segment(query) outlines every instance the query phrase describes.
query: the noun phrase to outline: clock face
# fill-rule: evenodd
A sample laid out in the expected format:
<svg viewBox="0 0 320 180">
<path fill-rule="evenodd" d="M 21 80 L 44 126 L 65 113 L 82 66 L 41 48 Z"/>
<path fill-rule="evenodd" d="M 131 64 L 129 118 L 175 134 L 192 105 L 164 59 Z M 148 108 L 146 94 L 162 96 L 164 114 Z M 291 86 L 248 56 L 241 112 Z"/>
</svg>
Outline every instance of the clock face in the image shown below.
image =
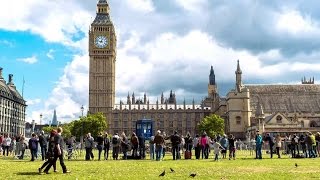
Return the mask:
<svg viewBox="0 0 320 180">
<path fill-rule="evenodd" d="M 99 35 L 101 36 L 97 36 L 95 39 L 95 46 L 99 48 L 103 48 L 107 46 L 108 44 L 108 40 L 106 36 Z"/>
</svg>

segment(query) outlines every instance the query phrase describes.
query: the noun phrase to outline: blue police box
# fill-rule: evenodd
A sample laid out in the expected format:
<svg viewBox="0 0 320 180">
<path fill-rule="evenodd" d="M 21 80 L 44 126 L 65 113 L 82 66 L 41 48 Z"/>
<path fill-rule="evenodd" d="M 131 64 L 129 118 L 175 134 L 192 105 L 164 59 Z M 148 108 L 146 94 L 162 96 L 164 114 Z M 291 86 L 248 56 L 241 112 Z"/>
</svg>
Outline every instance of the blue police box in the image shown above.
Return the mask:
<svg viewBox="0 0 320 180">
<path fill-rule="evenodd" d="M 137 120 L 136 123 L 136 132 L 137 136 L 139 136 L 143 133 L 146 140 L 149 140 L 151 136 L 153 136 L 154 121 L 151 119 L 143 119 L 141 120 Z"/>
</svg>

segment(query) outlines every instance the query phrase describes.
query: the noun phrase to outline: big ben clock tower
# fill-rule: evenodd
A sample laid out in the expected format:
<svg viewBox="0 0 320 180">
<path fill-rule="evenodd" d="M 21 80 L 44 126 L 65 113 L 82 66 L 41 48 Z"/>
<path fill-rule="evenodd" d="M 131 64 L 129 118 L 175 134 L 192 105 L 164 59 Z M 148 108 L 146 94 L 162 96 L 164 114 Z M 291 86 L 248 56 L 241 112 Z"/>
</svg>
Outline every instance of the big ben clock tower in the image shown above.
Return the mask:
<svg viewBox="0 0 320 180">
<path fill-rule="evenodd" d="M 89 55 L 90 59 L 89 64 L 89 113 L 94 114 L 92 113 L 102 112 L 108 117 L 110 115 L 115 102 L 115 73 L 116 51 L 116 36 L 114 27 L 109 14 L 110 10 L 107 0 L 99 0 L 97 4 L 96 16 L 94 20 L 91 25 L 89 32 Z"/>
</svg>

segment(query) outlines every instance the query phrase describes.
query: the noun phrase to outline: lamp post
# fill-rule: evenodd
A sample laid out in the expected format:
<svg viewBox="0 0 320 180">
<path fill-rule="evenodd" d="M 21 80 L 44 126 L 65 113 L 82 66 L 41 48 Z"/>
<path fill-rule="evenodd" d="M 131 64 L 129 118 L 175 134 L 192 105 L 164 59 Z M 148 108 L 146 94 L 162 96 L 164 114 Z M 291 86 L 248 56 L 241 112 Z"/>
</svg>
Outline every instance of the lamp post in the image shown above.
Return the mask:
<svg viewBox="0 0 320 180">
<path fill-rule="evenodd" d="M 82 120 L 81 134 L 80 138 L 81 148 L 80 155 L 81 157 L 83 146 L 83 133 L 84 125 Z M 82 104 L 81 108 L 81 112 L 82 112 L 80 119 L 83 117 L 84 108 Z"/>
<path fill-rule="evenodd" d="M 40 117 L 40 126 L 42 121 L 42 116 L 43 116 L 41 112 Z"/>
</svg>

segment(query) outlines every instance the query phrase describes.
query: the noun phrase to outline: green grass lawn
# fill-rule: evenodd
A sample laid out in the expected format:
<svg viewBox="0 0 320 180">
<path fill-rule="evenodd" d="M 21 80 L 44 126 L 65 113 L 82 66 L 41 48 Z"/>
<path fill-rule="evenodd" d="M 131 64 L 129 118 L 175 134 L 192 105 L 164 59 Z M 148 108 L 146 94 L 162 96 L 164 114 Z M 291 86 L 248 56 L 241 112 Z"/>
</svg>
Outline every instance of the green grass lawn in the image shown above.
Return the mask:
<svg viewBox="0 0 320 180">
<path fill-rule="evenodd" d="M 262 179 L 320 179 L 320 158 L 312 159 L 291 159 L 284 155 L 282 159 L 275 158 L 270 160 L 269 155 L 264 155 L 264 159 L 260 160 L 256 160 L 246 152 L 239 153 L 239 157 L 235 160 L 224 159 L 214 163 L 211 153 L 209 160 L 183 160 L 173 161 L 172 156 L 168 153 L 163 161 L 139 160 L 124 160 L 112 161 L 114 160 L 102 161 L 66 160 L 65 163 L 71 172 L 70 174 L 63 174 L 59 163 L 56 165 L 59 172 L 55 173 L 51 169 L 50 174 L 39 175 L 36 170 L 41 166 L 43 162 L 39 160 L 32 162 L 28 159 L 22 160 L 13 160 L 13 158 L 3 157 L 0 158 L 0 179 L 88 179 L 123 179 L 127 180 L 138 179 L 190 179 L 189 174 L 196 173 L 195 179 L 255 179 L 253 180 Z M 162 178 L 157 176 L 166 169 L 166 175 Z M 170 167 L 174 169 L 176 173 L 170 173 Z M 299 167 L 294 167 L 296 162 Z"/>
</svg>

